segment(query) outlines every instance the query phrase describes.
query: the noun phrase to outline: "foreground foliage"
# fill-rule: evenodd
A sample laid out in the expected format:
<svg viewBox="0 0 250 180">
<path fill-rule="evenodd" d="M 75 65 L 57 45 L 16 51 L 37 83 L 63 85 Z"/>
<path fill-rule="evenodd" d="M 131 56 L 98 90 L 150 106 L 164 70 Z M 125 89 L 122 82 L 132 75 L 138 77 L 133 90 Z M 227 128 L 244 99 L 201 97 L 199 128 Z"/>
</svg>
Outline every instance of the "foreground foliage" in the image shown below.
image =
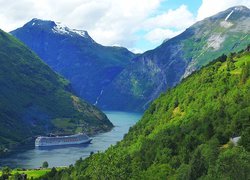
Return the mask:
<svg viewBox="0 0 250 180">
<path fill-rule="evenodd" d="M 55 178 L 72 179 L 191 179 L 240 179 L 242 180 L 250 178 L 250 145 L 249 141 L 250 127 L 250 90 L 250 53 L 246 51 L 238 54 L 233 54 L 228 57 L 222 56 L 212 63 L 185 79 L 178 86 L 162 95 L 156 100 L 152 104 L 141 119 L 117 145 L 109 148 L 105 153 L 97 153 L 84 160 L 78 160 L 74 167 L 61 171 L 54 176 L 44 176 L 45 179 Z M 230 137 L 241 136 L 240 142 L 236 145 L 229 141 Z"/>
<path fill-rule="evenodd" d="M 10 179 L 17 180 L 24 178 L 24 177 L 28 179 L 37 179 L 45 175 L 46 174 L 51 174 L 57 172 L 59 170 L 65 169 L 63 168 L 52 168 L 34 169 L 30 169 L 26 170 L 16 169 L 12 170 L 7 167 L 3 167 L 2 170 L 1 172 L 0 170 L 0 180 Z"/>
</svg>

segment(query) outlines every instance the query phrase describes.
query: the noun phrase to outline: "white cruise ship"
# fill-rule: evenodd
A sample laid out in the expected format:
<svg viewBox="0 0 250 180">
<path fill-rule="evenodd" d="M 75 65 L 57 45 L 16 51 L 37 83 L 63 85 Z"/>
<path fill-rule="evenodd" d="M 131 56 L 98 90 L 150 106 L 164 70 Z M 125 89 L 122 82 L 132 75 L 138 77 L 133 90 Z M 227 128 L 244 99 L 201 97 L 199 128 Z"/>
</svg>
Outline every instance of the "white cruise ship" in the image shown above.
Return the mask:
<svg viewBox="0 0 250 180">
<path fill-rule="evenodd" d="M 90 138 L 86 135 L 82 133 L 77 134 L 68 136 L 62 136 L 50 137 L 40 136 L 36 138 L 35 142 L 35 146 L 39 147 L 50 146 L 67 145 L 73 145 L 77 144 L 90 143 L 92 139 Z"/>
</svg>

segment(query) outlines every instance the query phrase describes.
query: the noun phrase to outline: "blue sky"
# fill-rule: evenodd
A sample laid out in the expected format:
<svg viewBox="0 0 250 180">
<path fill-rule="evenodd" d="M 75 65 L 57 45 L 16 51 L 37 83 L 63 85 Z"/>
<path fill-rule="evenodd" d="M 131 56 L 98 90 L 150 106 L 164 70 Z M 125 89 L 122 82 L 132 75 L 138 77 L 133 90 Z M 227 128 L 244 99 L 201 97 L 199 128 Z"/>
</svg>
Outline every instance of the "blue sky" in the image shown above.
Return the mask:
<svg viewBox="0 0 250 180">
<path fill-rule="evenodd" d="M 250 0 L 59 0 L 19 0 L 17 1 L 11 0 L 6 3 L 6 0 L 0 0 L 0 28 L 8 32 L 22 26 L 33 18 L 37 18 L 47 20 L 51 20 L 62 23 L 71 28 L 86 30 L 95 41 L 101 44 L 106 45 L 113 46 L 113 45 L 126 47 L 135 52 L 143 52 L 147 50 L 152 49 L 158 46 L 166 39 L 172 38 L 182 32 L 197 21 L 213 15 L 230 7 L 238 5 L 244 5 L 250 7 Z"/>
<path fill-rule="evenodd" d="M 187 5 L 189 10 L 195 15 L 197 15 L 197 12 L 202 3 L 202 1 L 200 0 L 166 0 L 161 3 L 161 7 L 160 7 L 159 11 L 163 12 L 169 9 L 176 9 L 182 5 L 184 4 Z"/>
<path fill-rule="evenodd" d="M 162 14 L 169 10 L 169 9 L 173 9 L 173 10 L 177 9 L 182 5 L 186 5 L 189 11 L 195 16 L 197 16 L 198 10 L 202 3 L 202 1 L 200 0 L 164 0 L 161 4 L 159 8 L 157 10 L 153 15 Z M 148 31 L 141 30 L 136 33 L 139 39 L 140 40 L 136 41 L 135 46 L 134 48 L 140 50 L 140 49 L 143 51 L 150 49 L 152 49 L 159 45 L 162 42 L 156 41 L 158 42 L 153 42 L 146 40 L 148 39 L 143 38 L 147 32 Z M 174 30 L 172 27 L 171 30 Z"/>
<path fill-rule="evenodd" d="M 187 10 L 188 11 L 193 14 L 192 15 L 190 22 L 180 28 L 173 27 L 169 27 L 167 24 L 165 27 L 161 27 L 162 30 L 170 30 L 177 33 L 176 34 L 176 35 L 182 32 L 183 31 L 198 20 L 202 20 L 204 18 L 215 14 L 228 8 L 232 6 L 243 5 L 249 7 L 250 5 L 250 1 L 244 0 L 223 0 L 217 1 L 219 0 L 162 0 L 157 10 L 150 16 L 162 15 L 171 10 L 176 11 L 182 6 L 185 5 Z M 171 32 L 169 36 L 170 37 L 163 38 L 156 41 L 151 41 L 147 38 L 145 38 L 149 32 L 150 30 L 141 29 L 136 32 L 137 37 L 138 39 L 135 43 L 133 48 L 139 51 L 141 50 L 144 51 L 150 49 L 152 49 L 160 45 L 165 39 L 170 38 L 172 37 Z M 164 18 L 161 19 L 164 21 Z M 163 31 L 158 31 L 161 32 L 165 32 Z M 183 15 L 184 16 L 185 12 Z"/>
</svg>

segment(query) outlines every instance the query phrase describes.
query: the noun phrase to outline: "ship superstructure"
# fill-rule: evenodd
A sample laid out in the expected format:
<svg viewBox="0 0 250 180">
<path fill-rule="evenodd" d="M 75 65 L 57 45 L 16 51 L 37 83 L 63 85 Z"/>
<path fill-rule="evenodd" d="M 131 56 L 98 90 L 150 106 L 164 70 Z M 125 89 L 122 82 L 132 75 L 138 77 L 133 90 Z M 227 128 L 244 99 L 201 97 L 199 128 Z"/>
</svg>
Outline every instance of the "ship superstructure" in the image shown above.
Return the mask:
<svg viewBox="0 0 250 180">
<path fill-rule="evenodd" d="M 39 147 L 44 146 L 51 146 L 66 145 L 81 144 L 86 143 L 90 143 L 92 139 L 90 138 L 86 135 L 82 133 L 80 133 L 78 134 L 66 136 L 60 136 L 50 137 L 40 136 L 36 138 L 35 142 L 35 146 Z"/>
</svg>

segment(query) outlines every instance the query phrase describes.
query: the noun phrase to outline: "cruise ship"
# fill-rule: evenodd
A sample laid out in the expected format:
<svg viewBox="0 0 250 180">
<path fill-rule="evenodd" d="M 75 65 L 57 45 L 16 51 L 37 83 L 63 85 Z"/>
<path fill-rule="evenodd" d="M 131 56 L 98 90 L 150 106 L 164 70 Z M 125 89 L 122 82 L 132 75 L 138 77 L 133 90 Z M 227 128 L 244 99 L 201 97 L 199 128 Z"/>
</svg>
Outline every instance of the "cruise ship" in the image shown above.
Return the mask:
<svg viewBox="0 0 250 180">
<path fill-rule="evenodd" d="M 74 145 L 79 144 L 90 143 L 92 139 L 90 138 L 86 135 L 82 133 L 80 133 L 78 134 L 66 136 L 60 136 L 50 137 L 40 136 L 36 138 L 35 142 L 35 146 L 38 147 L 52 146 L 67 145 Z"/>
</svg>

